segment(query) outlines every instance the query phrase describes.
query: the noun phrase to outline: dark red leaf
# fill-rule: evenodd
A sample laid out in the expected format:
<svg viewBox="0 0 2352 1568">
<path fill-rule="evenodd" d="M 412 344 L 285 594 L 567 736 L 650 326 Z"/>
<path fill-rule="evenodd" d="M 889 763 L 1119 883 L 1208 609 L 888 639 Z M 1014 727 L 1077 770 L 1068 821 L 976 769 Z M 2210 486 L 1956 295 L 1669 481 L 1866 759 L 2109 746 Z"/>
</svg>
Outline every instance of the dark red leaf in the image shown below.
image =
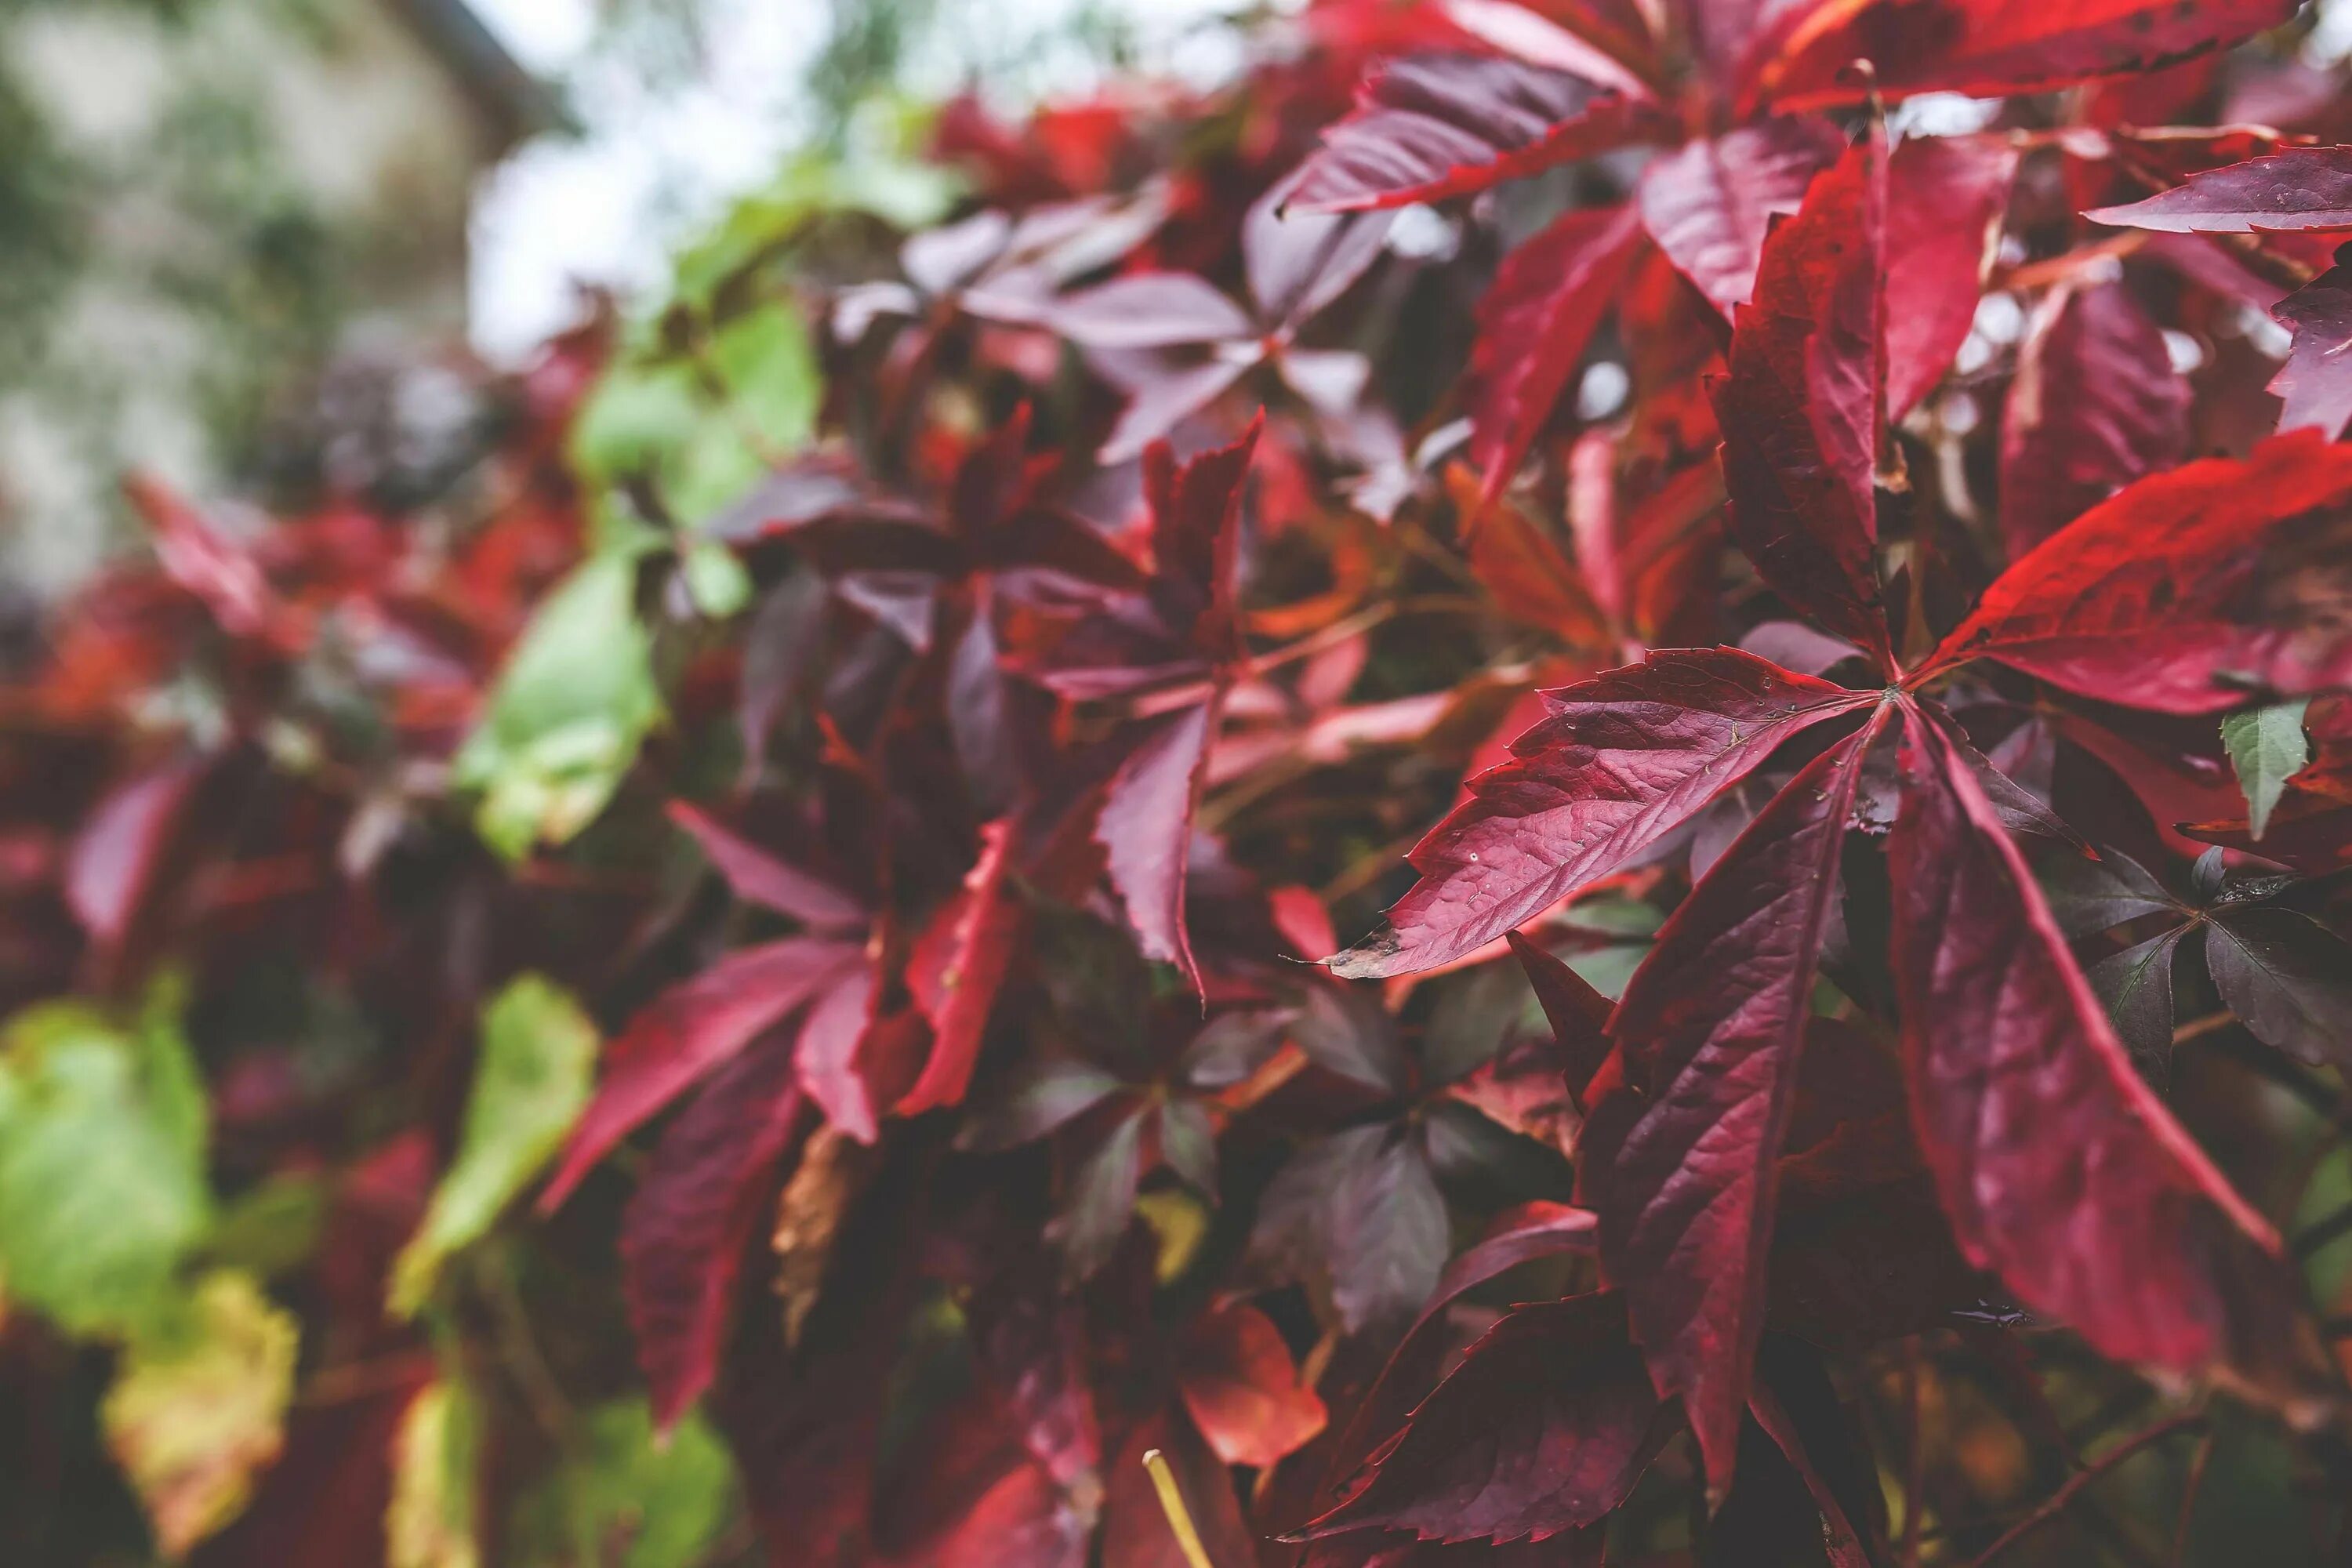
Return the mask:
<svg viewBox="0 0 2352 1568">
<path fill-rule="evenodd" d="M 959 1102 L 968 1087 L 994 998 L 1021 937 L 1023 909 L 1007 889 L 1013 822 L 1002 818 L 982 827 L 981 852 L 961 889 L 936 912 L 909 956 L 907 982 L 933 1032 L 932 1051 L 919 1079 L 896 1109 L 905 1116 Z"/>
<path fill-rule="evenodd" d="M 870 914 L 857 900 L 821 879 L 786 864 L 717 822 L 699 808 L 685 801 L 673 801 L 667 809 L 671 820 L 695 840 L 738 899 L 794 918 L 819 930 L 846 930 L 865 927 Z"/>
<path fill-rule="evenodd" d="M 2352 535 L 2352 447 L 2328 445 L 2315 432 L 2302 431 L 2264 441 L 2246 459 L 2208 458 L 2139 480 L 2051 537 L 1998 579 L 1915 676 L 1916 680 L 1976 657 L 1990 657 L 2068 689 L 2136 707 L 2187 713 L 2209 712 L 2240 704 L 2251 689 L 2304 693 L 2352 680 L 2352 624 L 2347 624 L 2346 563 Z"/>
<path fill-rule="evenodd" d="M 965 1304 L 976 1360 L 1021 1431 L 1024 1446 L 1057 1482 L 1066 1489 L 1099 1487 L 1102 1447 L 1093 1392 L 1087 1380 L 1088 1348 L 1084 1313 L 1076 1300 L 1061 1290 L 1050 1253 L 1032 1246 L 971 1292 Z"/>
<path fill-rule="evenodd" d="M 1896 146 L 1889 162 L 1886 190 L 1885 311 L 1886 419 L 1898 421 L 1934 387 L 1969 333 L 1979 300 L 1983 275 L 1996 253 L 2018 156 L 2003 136 L 1907 139 Z"/>
<path fill-rule="evenodd" d="M 1447 486 L 1468 529 L 1466 543 L 1472 571 L 1493 596 L 1497 608 L 1516 618 L 1543 629 L 1572 647 L 1614 647 L 1617 639 L 1578 571 L 1551 537 L 1516 504 L 1486 504 L 1509 476 L 1503 468 L 1488 468 L 1484 490 L 1476 489 L 1467 469 L 1457 466 L 1448 469 Z"/>
<path fill-rule="evenodd" d="M 2054 290 L 2035 313 L 2006 402 L 2001 437 L 2000 527 L 2012 561 L 2126 484 L 2177 462 L 2186 450 L 2190 388 L 2172 365 L 2164 337 L 2119 281 Z"/>
<path fill-rule="evenodd" d="M 1551 1028 L 1566 1086 L 1580 1113 L 1586 1108 L 1585 1092 L 1612 1047 L 1606 1027 L 1614 1005 L 1556 956 L 1515 931 L 1507 933 L 1509 945 L 1526 974 Z"/>
<path fill-rule="evenodd" d="M 655 997 L 606 1047 L 599 1091 L 577 1123 L 559 1166 L 538 1201 L 542 1214 L 558 1207 L 603 1155 L 688 1087 L 741 1050 L 752 1039 L 834 984 L 862 957 L 859 948 L 837 942 L 792 938 L 730 953 L 707 970 Z"/>
<path fill-rule="evenodd" d="M 1740 101 L 1800 106 L 1860 100 L 1867 88 L 1848 67 L 1857 58 L 1872 62 L 1875 90 L 1889 98 L 1936 90 L 1986 97 L 2048 90 L 2097 77 L 2157 68 L 2240 41 L 2288 21 L 2295 0 L 2228 0 L 2195 6 L 2160 0 L 1847 0 L 1842 4 L 1787 8 L 1788 24 L 1761 32 L 1740 73 Z"/>
<path fill-rule="evenodd" d="M 1836 130 L 1823 120 L 1766 119 L 1714 138 L 1702 138 L 1653 158 L 1639 177 L 1635 196 L 1648 231 L 1671 263 L 1727 316 L 1751 297 L 1772 217 L 1797 212 L 1814 176 L 1835 161 L 1843 143 Z"/>
<path fill-rule="evenodd" d="M 1409 856 L 1423 880 L 1391 910 L 1383 927 L 1328 963 L 1339 975 L 1372 978 L 1434 967 L 1470 953 L 1606 875 L 1687 819 L 1762 762 L 1787 737 L 1871 700 L 1731 648 L 1670 651 L 1548 695 L 1553 713 L 1512 743 L 1513 760 L 1469 780 L 1470 797 L 1428 834 Z"/>
<path fill-rule="evenodd" d="M 1855 1417 L 1843 1405 L 1817 1351 L 1786 1336 L 1775 1336 L 1763 1345 L 1751 1414 L 1801 1479 L 1818 1512 L 1822 1541 L 1832 1568 L 1884 1568 L 1892 1561 L 1885 1539 L 1886 1506 L 1877 1468 Z"/>
<path fill-rule="evenodd" d="M 2293 333 L 2287 358 L 2268 388 L 2284 401 L 2278 426 L 2282 431 L 2313 427 L 2331 441 L 2341 437 L 2352 418 L 2352 266 L 2338 264 L 2273 307 L 2272 315 Z"/>
<path fill-rule="evenodd" d="M 758 1226 L 774 1173 L 805 1121 L 803 1100 L 795 1084 L 794 1039 L 781 1032 L 730 1060 L 665 1133 L 624 1216 L 621 1238 L 625 1293 L 657 1426 L 671 1426 L 709 1385 L 721 1352 L 743 1253 Z"/>
<path fill-rule="evenodd" d="M 1201 977 L 1185 923 L 1185 883 L 1193 822 L 1219 704 L 1213 701 L 1147 721 L 1110 785 L 1095 832 L 1108 854 L 1109 874 L 1144 952 L 1156 960 L 1175 963 L 1196 991 Z"/>
<path fill-rule="evenodd" d="M 2352 1064 L 2352 949 L 2341 937 L 2302 911 L 2273 904 L 2254 903 L 2221 906 L 2205 927 L 2206 961 L 2222 1000 L 2259 1039 L 2312 1063 Z"/>
<path fill-rule="evenodd" d="M 1640 224 L 1631 205 L 1601 209 L 1572 210 L 1514 249 L 1503 262 L 1478 309 L 1478 334 L 1472 348 L 1471 457 L 1484 475 L 1481 500 L 1491 500 L 1507 484 L 1569 382 L 1579 371 L 1585 345 L 1612 302 L 1636 253 Z"/>
<path fill-rule="evenodd" d="M 1631 1323 L 1662 1398 L 1678 1397 L 1699 1441 L 1712 1492 L 1721 1497 L 1729 1484 L 1761 1331 L 1779 1155 L 1786 1136 L 1822 941 L 1838 882 L 1837 868 L 1864 758 L 1886 709 L 1868 729 L 1813 761 L 1756 816 L 1666 923 L 1610 1024 L 1623 1052 L 1625 1087 L 1597 1108 L 1586 1132 L 1581 1183 L 1600 1217 L 1603 1270 L 1623 1291 Z"/>
<path fill-rule="evenodd" d="M 1514 1309 L 1470 1349 L 1460 1366 L 1417 1408 L 1361 1489 L 1298 1533 L 1309 1541 L 1372 1526 L 1408 1531 L 1427 1542 L 1539 1540 L 1599 1521 L 1622 1500 L 1655 1453 L 1662 1410 L 1636 1352 L 1625 1336 L 1622 1307 L 1612 1295 L 1580 1297 Z"/>
<path fill-rule="evenodd" d="M 1635 128 L 1635 109 L 1622 95 L 1576 76 L 1514 59 L 1461 54 L 1416 57 L 1387 63 L 1362 84 L 1351 114 L 1324 131 L 1323 145 L 1308 163 L 1291 198 L 1293 205 L 1307 212 L 1395 207 L 1476 191 L 1605 149 L 1626 140 Z"/>
<path fill-rule="evenodd" d="M 1188 1333 L 1180 1353 L 1177 1380 L 1180 1395 L 1208 1445 L 1224 1463 L 1265 1468 L 1303 1447 L 1324 1428 L 1328 1416 L 1322 1400 L 1301 1379 L 1286 1343 L 1272 1321 L 1253 1305 L 1235 1303 L 1205 1312 Z"/>
<path fill-rule="evenodd" d="M 1778 226 L 1765 245 L 1753 301 L 1737 310 L 1727 375 L 1714 385 L 1733 535 L 1766 581 L 1791 605 L 1870 652 L 1882 669 L 1891 665 L 1874 551 L 1876 531 L 1874 479 L 1885 422 L 1882 274 L 1885 255 L 1885 156 L 1883 140 L 1874 132 L 1814 180 L 1797 216 Z"/>
<path fill-rule="evenodd" d="M 2065 1322 L 2104 1355 L 2186 1376 L 2213 1375 L 2307 1418 L 2326 1360 L 2299 1310 L 2301 1285 L 2273 1230 L 2241 1199 L 2133 1068 L 2068 950 L 2028 868 L 1966 764 L 1933 725 L 1913 723 L 1903 756 L 1904 805 L 1888 847 L 1895 891 L 1892 955 L 1900 995 L 1915 1125 L 1958 1239 L 1973 1262 L 1996 1272 L 2024 1306 Z"/>
<path fill-rule="evenodd" d="M 2299 147 L 2191 175 L 2181 184 L 2135 203 L 2093 209 L 2084 215 L 2100 223 L 2178 233 L 2234 234 L 2352 230 L 2352 147 Z"/>
<path fill-rule="evenodd" d="M 1231 660 L 1242 652 L 1234 607 L 1240 507 L 1250 462 L 1265 422 L 1262 410 L 1236 441 L 1178 463 L 1167 444 L 1157 444 L 1144 455 L 1144 489 L 1150 511 L 1155 597 L 1172 634 L 1211 660 Z"/>
<path fill-rule="evenodd" d="M 223 629 L 236 637 L 259 639 L 291 652 L 307 639 L 307 627 L 277 594 L 247 545 L 223 533 L 193 507 L 156 479 L 135 475 L 125 482 L 125 494 L 152 531 L 158 561 L 168 577 L 201 602 Z"/>
</svg>

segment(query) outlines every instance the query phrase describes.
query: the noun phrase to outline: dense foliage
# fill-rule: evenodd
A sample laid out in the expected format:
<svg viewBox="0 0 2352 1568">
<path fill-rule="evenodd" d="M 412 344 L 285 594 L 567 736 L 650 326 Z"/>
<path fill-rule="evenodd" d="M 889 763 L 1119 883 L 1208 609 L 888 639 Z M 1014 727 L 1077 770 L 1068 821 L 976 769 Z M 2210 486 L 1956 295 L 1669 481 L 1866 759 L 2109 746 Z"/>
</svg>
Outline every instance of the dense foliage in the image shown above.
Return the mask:
<svg viewBox="0 0 2352 1568">
<path fill-rule="evenodd" d="M 1139 85 L 1005 125 L 969 101 L 788 174 L 686 256 L 662 310 L 567 338 L 509 389 L 499 441 L 432 502 L 254 521 L 134 484 L 156 550 L 71 604 L 0 701 L 5 1032 L 0 1032 L 0 1559 L 272 1563 L 1465 1568 L 1594 1563 L 2330 1563 L 2352 1548 L 2345 1342 L 2352 1336 L 2352 286 L 2329 252 L 2352 218 L 2338 77 L 2303 62 L 2282 0 L 1791 4 L 1328 0 L 1265 36 L 1241 79 L 1206 97 Z"/>
</svg>

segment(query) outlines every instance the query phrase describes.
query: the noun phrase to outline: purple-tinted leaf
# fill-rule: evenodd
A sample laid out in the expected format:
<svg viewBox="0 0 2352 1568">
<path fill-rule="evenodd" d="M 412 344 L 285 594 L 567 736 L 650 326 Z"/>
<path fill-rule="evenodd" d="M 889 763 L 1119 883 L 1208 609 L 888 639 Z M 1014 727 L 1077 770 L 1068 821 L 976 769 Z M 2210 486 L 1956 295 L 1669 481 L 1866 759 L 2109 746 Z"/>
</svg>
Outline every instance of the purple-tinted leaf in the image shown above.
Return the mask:
<svg viewBox="0 0 2352 1568">
<path fill-rule="evenodd" d="M 2285 147 L 2274 154 L 2192 174 L 2182 184 L 2134 203 L 2089 210 L 2085 215 L 2099 223 L 2179 233 L 2262 233 L 2352 230 L 2352 147 Z"/>
<path fill-rule="evenodd" d="M 899 251 L 900 267 L 908 279 L 928 295 L 943 295 L 975 277 L 1003 252 L 1013 232 L 1013 222 L 1004 212 L 987 208 L 965 219 L 913 235 L 905 241 Z"/>
<path fill-rule="evenodd" d="M 1246 312 L 1203 279 L 1185 272 L 1143 272 L 1129 274 L 1057 300 L 1049 315 L 1050 325 L 1064 336 L 1088 348 L 1130 350 L 1255 338 L 1258 330 Z"/>
<path fill-rule="evenodd" d="M 2352 1064 L 2352 945 L 2304 912 L 2270 904 L 2226 905 L 2215 910 L 2206 929 L 2206 959 L 2221 997 L 2259 1039 L 2312 1063 Z"/>
<path fill-rule="evenodd" d="M 1293 205 L 1308 212 L 1394 207 L 1473 192 L 1615 145 L 1633 132 L 1636 119 L 1625 97 L 1574 75 L 1508 58 L 1458 54 L 1418 57 L 1389 62 L 1362 84 L 1351 114 L 1325 130 L 1322 147 L 1307 164 L 1291 196 Z"/>
<path fill-rule="evenodd" d="M 1797 216 L 1777 227 L 1765 246 L 1753 301 L 1737 310 L 1727 375 L 1714 386 L 1715 405 L 1725 437 L 1722 457 L 1733 535 L 1767 583 L 1793 606 L 1869 651 L 1882 670 L 1892 666 L 1874 560 L 1876 465 L 1884 422 L 1881 275 L 1885 241 L 1885 148 L 1874 132 L 1813 182 Z"/>
<path fill-rule="evenodd" d="M 2136 1071 L 2071 956 L 2027 868 L 1967 768 L 1932 725 L 1913 723 L 1904 755 L 1905 800 L 1888 847 L 1895 894 L 1892 952 L 1901 1003 L 1915 1128 L 1958 1242 L 1972 1262 L 1997 1273 L 2023 1307 L 2065 1322 L 2103 1355 L 2184 1375 L 2212 1375 L 2305 1417 L 2329 1376 L 2314 1332 L 2300 1315 L 2301 1287 L 2274 1232 L 2235 1192 Z"/>
<path fill-rule="evenodd" d="M 762 1215 L 774 1172 L 805 1122 L 803 1100 L 794 1082 L 794 1039 L 780 1032 L 727 1063 L 665 1133 L 624 1216 L 621 1239 L 625 1293 L 657 1426 L 671 1426 L 711 1384 L 721 1351 L 743 1252 Z"/>
<path fill-rule="evenodd" d="M 2055 290 L 2036 311 L 2006 402 L 2001 438 L 2000 527 L 2012 561 L 2128 482 L 2177 463 L 2187 448 L 2190 388 L 2172 365 L 2162 333 L 2118 281 Z"/>
<path fill-rule="evenodd" d="M 667 809 L 671 821 L 692 837 L 738 899 L 793 917 L 820 931 L 845 931 L 864 927 L 870 914 L 858 900 L 823 879 L 783 863 L 685 801 L 673 801 Z"/>
<path fill-rule="evenodd" d="M 1089 1278 L 1107 1262 L 1131 1222 L 1140 1176 L 1142 1128 L 1148 1107 L 1138 1106 L 1119 1118 L 1101 1141 L 1080 1159 L 1071 1173 L 1061 1212 L 1051 1230 L 1065 1250 L 1070 1277 L 1078 1280 Z"/>
<path fill-rule="evenodd" d="M 1833 126 L 1817 119 L 1768 119 L 1714 138 L 1701 138 L 1651 160 L 1640 176 L 1635 196 L 1645 226 L 1669 261 L 1727 317 L 1753 294 L 1761 253 L 1774 216 L 1796 213 L 1813 177 L 1836 160 L 1843 142 Z"/>
<path fill-rule="evenodd" d="M 1654 1453 L 1661 1409 L 1637 1353 L 1625 1336 L 1622 1308 L 1613 1296 L 1602 1295 L 1518 1307 L 1471 1347 L 1458 1369 L 1414 1411 L 1399 1438 L 1383 1451 L 1369 1483 L 1299 1532 L 1307 1540 L 1376 1526 L 1437 1542 L 1542 1540 L 1601 1520 L 1624 1499 Z"/>
<path fill-rule="evenodd" d="M 1481 500 L 1491 500 L 1508 483 L 1570 378 L 1578 373 L 1586 344 L 1613 300 L 1637 251 L 1638 219 L 1631 205 L 1571 211 L 1509 253 L 1479 306 L 1477 336 L 1472 349 L 1471 458 L 1484 474 Z"/>
<path fill-rule="evenodd" d="M 1252 458 L 1265 421 L 1262 411 L 1233 444 L 1202 452 L 1180 464 L 1164 443 L 1145 453 L 1143 482 L 1150 512 L 1154 569 L 1151 595 L 1171 632 L 1204 658 L 1225 663 L 1243 653 L 1234 603 L 1241 501 Z"/>
<path fill-rule="evenodd" d="M 1393 1020 L 1381 1006 L 1375 989 L 1323 985 L 1309 988 L 1290 1027 L 1292 1038 L 1310 1061 L 1328 1071 L 1381 1091 L 1397 1093 L 1405 1087 L 1406 1065 Z"/>
<path fill-rule="evenodd" d="M 2269 385 L 2269 390 L 2284 400 L 2279 426 L 2282 431 L 2313 427 L 2332 441 L 2341 437 L 2352 418 L 2352 267 L 2340 263 L 2273 306 L 2272 315 L 2292 333 L 2287 359 Z"/>
<path fill-rule="evenodd" d="M 110 949 L 122 943 L 149 898 L 158 872 L 208 766 L 204 759 L 191 757 L 166 763 L 116 787 L 97 805 L 74 837 L 64 869 L 64 893 L 68 905 L 96 945 Z"/>
<path fill-rule="evenodd" d="M 1384 247 L 1393 215 L 1380 213 L 1351 216 L 1285 208 L 1307 170 L 1304 166 L 1268 189 L 1244 216 L 1241 240 L 1246 276 L 1260 321 L 1270 331 L 1297 327 L 1339 298 L 1372 265 Z"/>
<path fill-rule="evenodd" d="M 1258 362 L 1254 344 L 1251 354 L 1222 355 L 1198 364 L 1156 374 L 1140 383 L 1097 455 L 1097 462 L 1108 465 L 1131 460 L 1238 382 Z"/>
<path fill-rule="evenodd" d="M 834 1127 L 862 1143 L 871 1143 L 878 1132 L 878 1111 L 868 1079 L 864 1050 L 876 1022 L 877 978 L 872 967 L 863 963 L 846 968 L 814 1003 L 802 1026 L 799 1058 L 800 1085 Z"/>
<path fill-rule="evenodd" d="M 1698 1438 L 1712 1490 L 1720 1497 L 1731 1479 L 1762 1317 L 1778 1164 L 1790 1118 L 1819 955 L 1837 884 L 1839 857 L 1874 725 L 1810 763 L 1756 817 L 1669 920 L 1619 1005 L 1610 1026 L 1623 1053 L 1625 1087 L 1597 1108 L 1586 1132 L 1581 1183 L 1600 1217 L 1603 1269 L 1623 1290 L 1632 1326 L 1663 1399 L 1678 1397 Z"/>
<path fill-rule="evenodd" d="M 1377 1122 L 1336 1132 L 1303 1149 L 1276 1174 L 1262 1198 L 1250 1249 L 1282 1278 L 1327 1280 L 1342 1326 L 1352 1333 L 1372 1325 L 1391 1327 L 1409 1321 L 1435 1286 L 1445 1260 L 1449 1237 L 1445 1209 L 1417 1136 L 1403 1127 Z"/>
<path fill-rule="evenodd" d="M 2002 136 L 1909 139 L 1896 146 L 1888 163 L 1885 288 L 1885 397 L 1887 420 L 1900 420 L 1940 379 L 1971 330 L 1986 268 L 1996 252 L 2018 156 Z"/>
<path fill-rule="evenodd" d="M 1192 826 L 1218 705 L 1211 701 L 1145 722 L 1111 784 L 1096 827 L 1096 837 L 1108 853 L 1109 874 L 1144 952 L 1154 959 L 1176 963 L 1197 991 L 1201 979 L 1185 923 L 1185 887 Z"/>
<path fill-rule="evenodd" d="M 2161 1088 L 2168 1074 L 2175 1017 L 2173 956 L 2186 931 L 2176 927 L 2111 954 L 2084 970 L 2085 980 L 2111 1019 L 2118 1037 L 2142 1076 Z"/>
<path fill-rule="evenodd" d="M 1092 1064 L 1061 1058 L 1045 1058 L 1025 1068 L 1014 1080 L 985 1100 L 975 1102 L 970 1118 L 957 1140 L 957 1147 L 985 1152 L 1001 1151 L 1040 1138 L 1077 1117 L 1121 1089 L 1118 1078 Z"/>
<path fill-rule="evenodd" d="M 834 984 L 862 958 L 859 947 L 837 942 L 790 938 L 730 953 L 696 976 L 664 992 L 639 1012 L 607 1047 L 598 1093 L 580 1119 L 557 1170 L 538 1202 L 542 1214 L 558 1207 L 605 1152 L 695 1082 L 743 1049 L 750 1041 Z"/>
<path fill-rule="evenodd" d="M 1328 963 L 1335 973 L 1371 978 L 1434 967 L 1469 953 L 1617 868 L 1685 821 L 1760 763 L 1789 735 L 1866 703 L 1871 699 L 1732 649 L 1670 651 L 1549 695 L 1553 713 L 1512 743 L 1513 759 L 1468 781 L 1471 797 L 1428 834 L 1409 856 L 1423 880 L 1391 910 L 1382 928 Z"/>
</svg>

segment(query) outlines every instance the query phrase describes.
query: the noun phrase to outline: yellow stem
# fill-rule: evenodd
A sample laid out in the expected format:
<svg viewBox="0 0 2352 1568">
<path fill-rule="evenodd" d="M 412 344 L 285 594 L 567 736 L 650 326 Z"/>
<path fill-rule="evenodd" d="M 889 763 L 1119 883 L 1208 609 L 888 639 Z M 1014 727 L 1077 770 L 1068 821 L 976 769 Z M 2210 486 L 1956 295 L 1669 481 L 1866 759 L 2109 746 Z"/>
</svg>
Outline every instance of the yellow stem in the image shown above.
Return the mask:
<svg viewBox="0 0 2352 1568">
<path fill-rule="evenodd" d="M 1146 1451 L 1141 1458 L 1150 1476 L 1168 1521 L 1190 1568 L 1213 1568 L 1183 1498 L 1179 1483 L 1164 1455 L 1157 1447 Z"/>
</svg>

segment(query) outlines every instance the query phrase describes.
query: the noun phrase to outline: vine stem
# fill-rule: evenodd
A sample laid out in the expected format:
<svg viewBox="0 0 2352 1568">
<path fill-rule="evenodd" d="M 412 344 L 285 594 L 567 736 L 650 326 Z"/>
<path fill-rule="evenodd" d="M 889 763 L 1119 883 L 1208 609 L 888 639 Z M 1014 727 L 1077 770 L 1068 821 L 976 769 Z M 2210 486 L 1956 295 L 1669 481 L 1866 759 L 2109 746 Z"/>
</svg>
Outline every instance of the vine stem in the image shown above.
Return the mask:
<svg viewBox="0 0 2352 1568">
<path fill-rule="evenodd" d="M 1172 1532 L 1190 1568 L 1214 1568 L 1200 1536 L 1171 1467 L 1161 1451 L 1154 1447 L 1144 1453 L 1141 1460 L 1150 1475 Z"/>
<path fill-rule="evenodd" d="M 2201 1408 L 2181 1412 L 2124 1439 L 2064 1482 L 2047 1500 L 2004 1533 L 1968 1564 L 1968 1568 L 1984 1568 L 2018 1542 L 2063 1512 L 2091 1484 L 2137 1453 L 2178 1431 L 2202 1427 L 2208 1417 Z"/>
</svg>

